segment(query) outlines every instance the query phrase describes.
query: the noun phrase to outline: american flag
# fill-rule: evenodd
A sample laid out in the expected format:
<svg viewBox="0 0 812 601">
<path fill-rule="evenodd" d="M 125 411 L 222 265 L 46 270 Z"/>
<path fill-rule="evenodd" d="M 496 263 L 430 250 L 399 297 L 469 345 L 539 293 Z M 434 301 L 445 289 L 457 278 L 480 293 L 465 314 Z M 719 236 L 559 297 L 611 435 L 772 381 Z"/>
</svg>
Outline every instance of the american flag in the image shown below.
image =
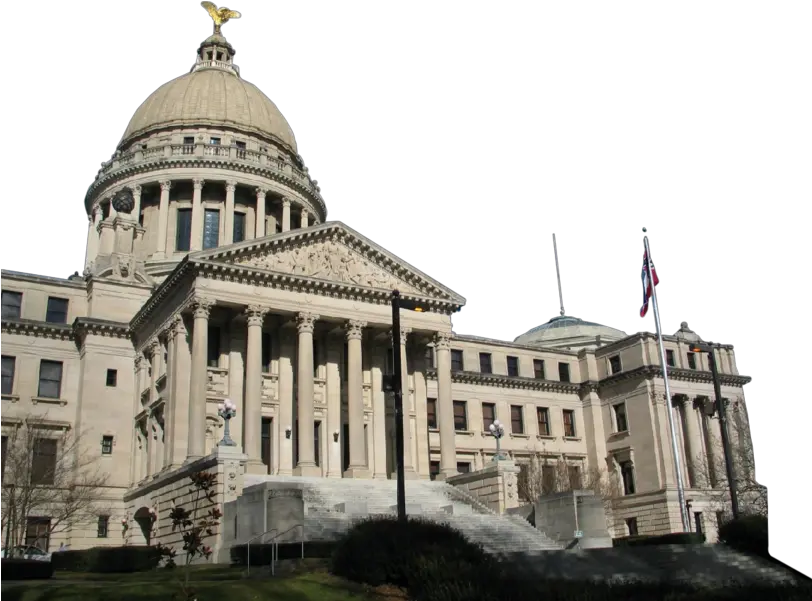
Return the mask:
<svg viewBox="0 0 812 601">
<path fill-rule="evenodd" d="M 649 275 L 647 265 L 649 261 L 647 251 L 644 251 L 644 259 L 641 278 L 642 280 L 644 295 L 644 301 L 640 311 L 640 316 L 645 317 L 647 313 L 650 299 L 652 295 L 652 286 L 649 280 Z M 658 285 L 659 281 L 653 262 L 651 262 L 651 270 L 654 286 Z"/>
</svg>

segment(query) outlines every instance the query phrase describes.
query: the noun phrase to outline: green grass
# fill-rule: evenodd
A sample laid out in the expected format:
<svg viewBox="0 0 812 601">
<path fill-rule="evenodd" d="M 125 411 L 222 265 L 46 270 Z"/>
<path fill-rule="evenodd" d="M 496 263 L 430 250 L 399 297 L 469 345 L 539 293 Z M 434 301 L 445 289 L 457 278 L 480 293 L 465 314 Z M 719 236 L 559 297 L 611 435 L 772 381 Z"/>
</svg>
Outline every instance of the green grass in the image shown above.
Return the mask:
<svg viewBox="0 0 812 601">
<path fill-rule="evenodd" d="M 259 601 L 263 600 L 286 601 L 368 601 L 377 598 L 359 585 L 342 580 L 322 571 L 257 579 L 245 579 L 243 570 L 217 566 L 205 567 L 194 569 L 191 579 L 199 601 Z M 59 572 L 51 580 L 24 583 L 18 586 L 3 586 L 3 601 L 170 601 L 176 598 L 181 599 L 178 579 L 183 576 L 180 570 L 156 570 L 151 572 L 132 574 L 83 574 Z"/>
</svg>

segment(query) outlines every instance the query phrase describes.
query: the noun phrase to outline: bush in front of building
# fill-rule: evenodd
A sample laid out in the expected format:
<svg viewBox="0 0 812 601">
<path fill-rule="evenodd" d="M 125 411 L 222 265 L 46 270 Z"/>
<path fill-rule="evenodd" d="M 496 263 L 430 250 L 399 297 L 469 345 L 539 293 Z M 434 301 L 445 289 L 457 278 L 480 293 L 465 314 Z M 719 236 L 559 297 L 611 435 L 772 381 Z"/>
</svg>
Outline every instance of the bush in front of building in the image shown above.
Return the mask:
<svg viewBox="0 0 812 601">
<path fill-rule="evenodd" d="M 739 551 L 755 554 L 764 558 L 771 559 L 768 548 L 768 517 L 760 515 L 745 515 L 723 523 L 719 529 L 719 541 L 730 547 Z"/>
<path fill-rule="evenodd" d="M 55 570 L 98 573 L 122 573 L 148 571 L 157 567 L 161 559 L 160 551 L 156 547 L 146 546 L 120 546 L 118 547 L 98 547 L 82 550 L 70 550 L 53 553 L 51 562 Z"/>
<path fill-rule="evenodd" d="M 1 562 L 2 575 L 2 579 L 9 581 L 22 580 L 49 579 L 53 576 L 54 567 L 51 562 L 20 558 L 3 558 Z"/>
<path fill-rule="evenodd" d="M 660 535 L 641 535 L 617 538 L 613 539 L 613 547 L 651 546 L 652 545 L 683 545 L 704 544 L 706 540 L 705 534 L 691 532 L 687 533 L 672 533 Z"/>
</svg>

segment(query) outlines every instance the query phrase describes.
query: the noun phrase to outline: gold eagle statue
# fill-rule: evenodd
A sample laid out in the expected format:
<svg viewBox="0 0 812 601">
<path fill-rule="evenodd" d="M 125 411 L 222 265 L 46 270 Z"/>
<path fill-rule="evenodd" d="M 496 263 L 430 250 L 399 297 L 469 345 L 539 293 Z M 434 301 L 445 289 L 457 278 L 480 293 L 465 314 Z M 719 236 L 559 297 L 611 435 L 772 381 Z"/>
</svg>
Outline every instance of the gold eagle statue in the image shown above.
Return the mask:
<svg viewBox="0 0 812 601">
<path fill-rule="evenodd" d="M 237 19 L 241 17 L 241 13 L 230 9 L 226 7 L 217 8 L 215 4 L 209 1 L 201 1 L 201 6 L 207 10 L 214 23 L 214 34 L 220 34 L 221 25 L 232 19 Z"/>
</svg>

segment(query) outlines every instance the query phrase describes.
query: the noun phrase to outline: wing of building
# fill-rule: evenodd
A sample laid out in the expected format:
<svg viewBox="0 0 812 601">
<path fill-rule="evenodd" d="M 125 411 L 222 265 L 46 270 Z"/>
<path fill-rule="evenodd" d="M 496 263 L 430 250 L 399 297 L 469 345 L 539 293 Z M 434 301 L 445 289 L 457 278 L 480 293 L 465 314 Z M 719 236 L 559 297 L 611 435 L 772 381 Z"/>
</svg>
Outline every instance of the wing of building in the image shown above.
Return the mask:
<svg viewBox="0 0 812 601">
<path fill-rule="evenodd" d="M 410 479 L 446 479 L 487 468 L 497 449 L 488 427 L 497 419 L 506 424 L 501 450 L 522 467 L 537 458 L 565 468 L 576 481 L 597 470 L 616 476 L 622 487 L 614 502 L 613 533 L 681 530 L 662 374 L 654 335 L 633 334 L 568 316 L 554 318 L 509 342 L 453 333 L 452 318 L 466 299 L 414 266 L 339 221 L 328 221 L 326 203 L 299 153 L 291 127 L 273 102 L 239 74 L 234 49 L 220 33 L 200 44 L 192 70 L 156 89 L 135 112 L 111 158 L 103 164 L 85 195 L 87 254 L 83 271 L 65 279 L 3 270 L 2 275 L 2 412 L 4 460 L 14 432 L 36 417 L 44 440 L 72 431 L 108 477 L 99 493 L 106 502 L 98 517 L 53 530 L 47 510 L 28 517 L 27 541 L 51 548 L 63 541 L 74 549 L 129 540 L 133 529 L 109 527 L 158 510 L 173 473 L 214 454 L 224 429 L 217 405 L 229 397 L 239 409 L 229 431 L 243 457 L 234 463 L 246 475 L 390 480 L 395 470 L 393 401 L 381 385 L 393 362 L 390 295 L 393 288 L 429 308 L 423 313 L 404 311 L 398 352 L 405 361 L 405 469 Z M 714 459 L 718 459 L 719 420 L 702 409 L 713 391 L 706 358 L 689 352 L 694 335 L 685 324 L 675 336 L 665 336 L 685 476 L 698 526 L 713 532 L 717 520 L 702 492 L 715 486 Z M 738 373 L 732 346 L 723 346 L 718 354 L 723 390 L 746 433 L 743 387 L 750 379 Z M 38 450 L 38 462 L 57 462 L 56 454 Z M 519 482 L 527 482 L 529 468 L 521 467 Z"/>
</svg>

